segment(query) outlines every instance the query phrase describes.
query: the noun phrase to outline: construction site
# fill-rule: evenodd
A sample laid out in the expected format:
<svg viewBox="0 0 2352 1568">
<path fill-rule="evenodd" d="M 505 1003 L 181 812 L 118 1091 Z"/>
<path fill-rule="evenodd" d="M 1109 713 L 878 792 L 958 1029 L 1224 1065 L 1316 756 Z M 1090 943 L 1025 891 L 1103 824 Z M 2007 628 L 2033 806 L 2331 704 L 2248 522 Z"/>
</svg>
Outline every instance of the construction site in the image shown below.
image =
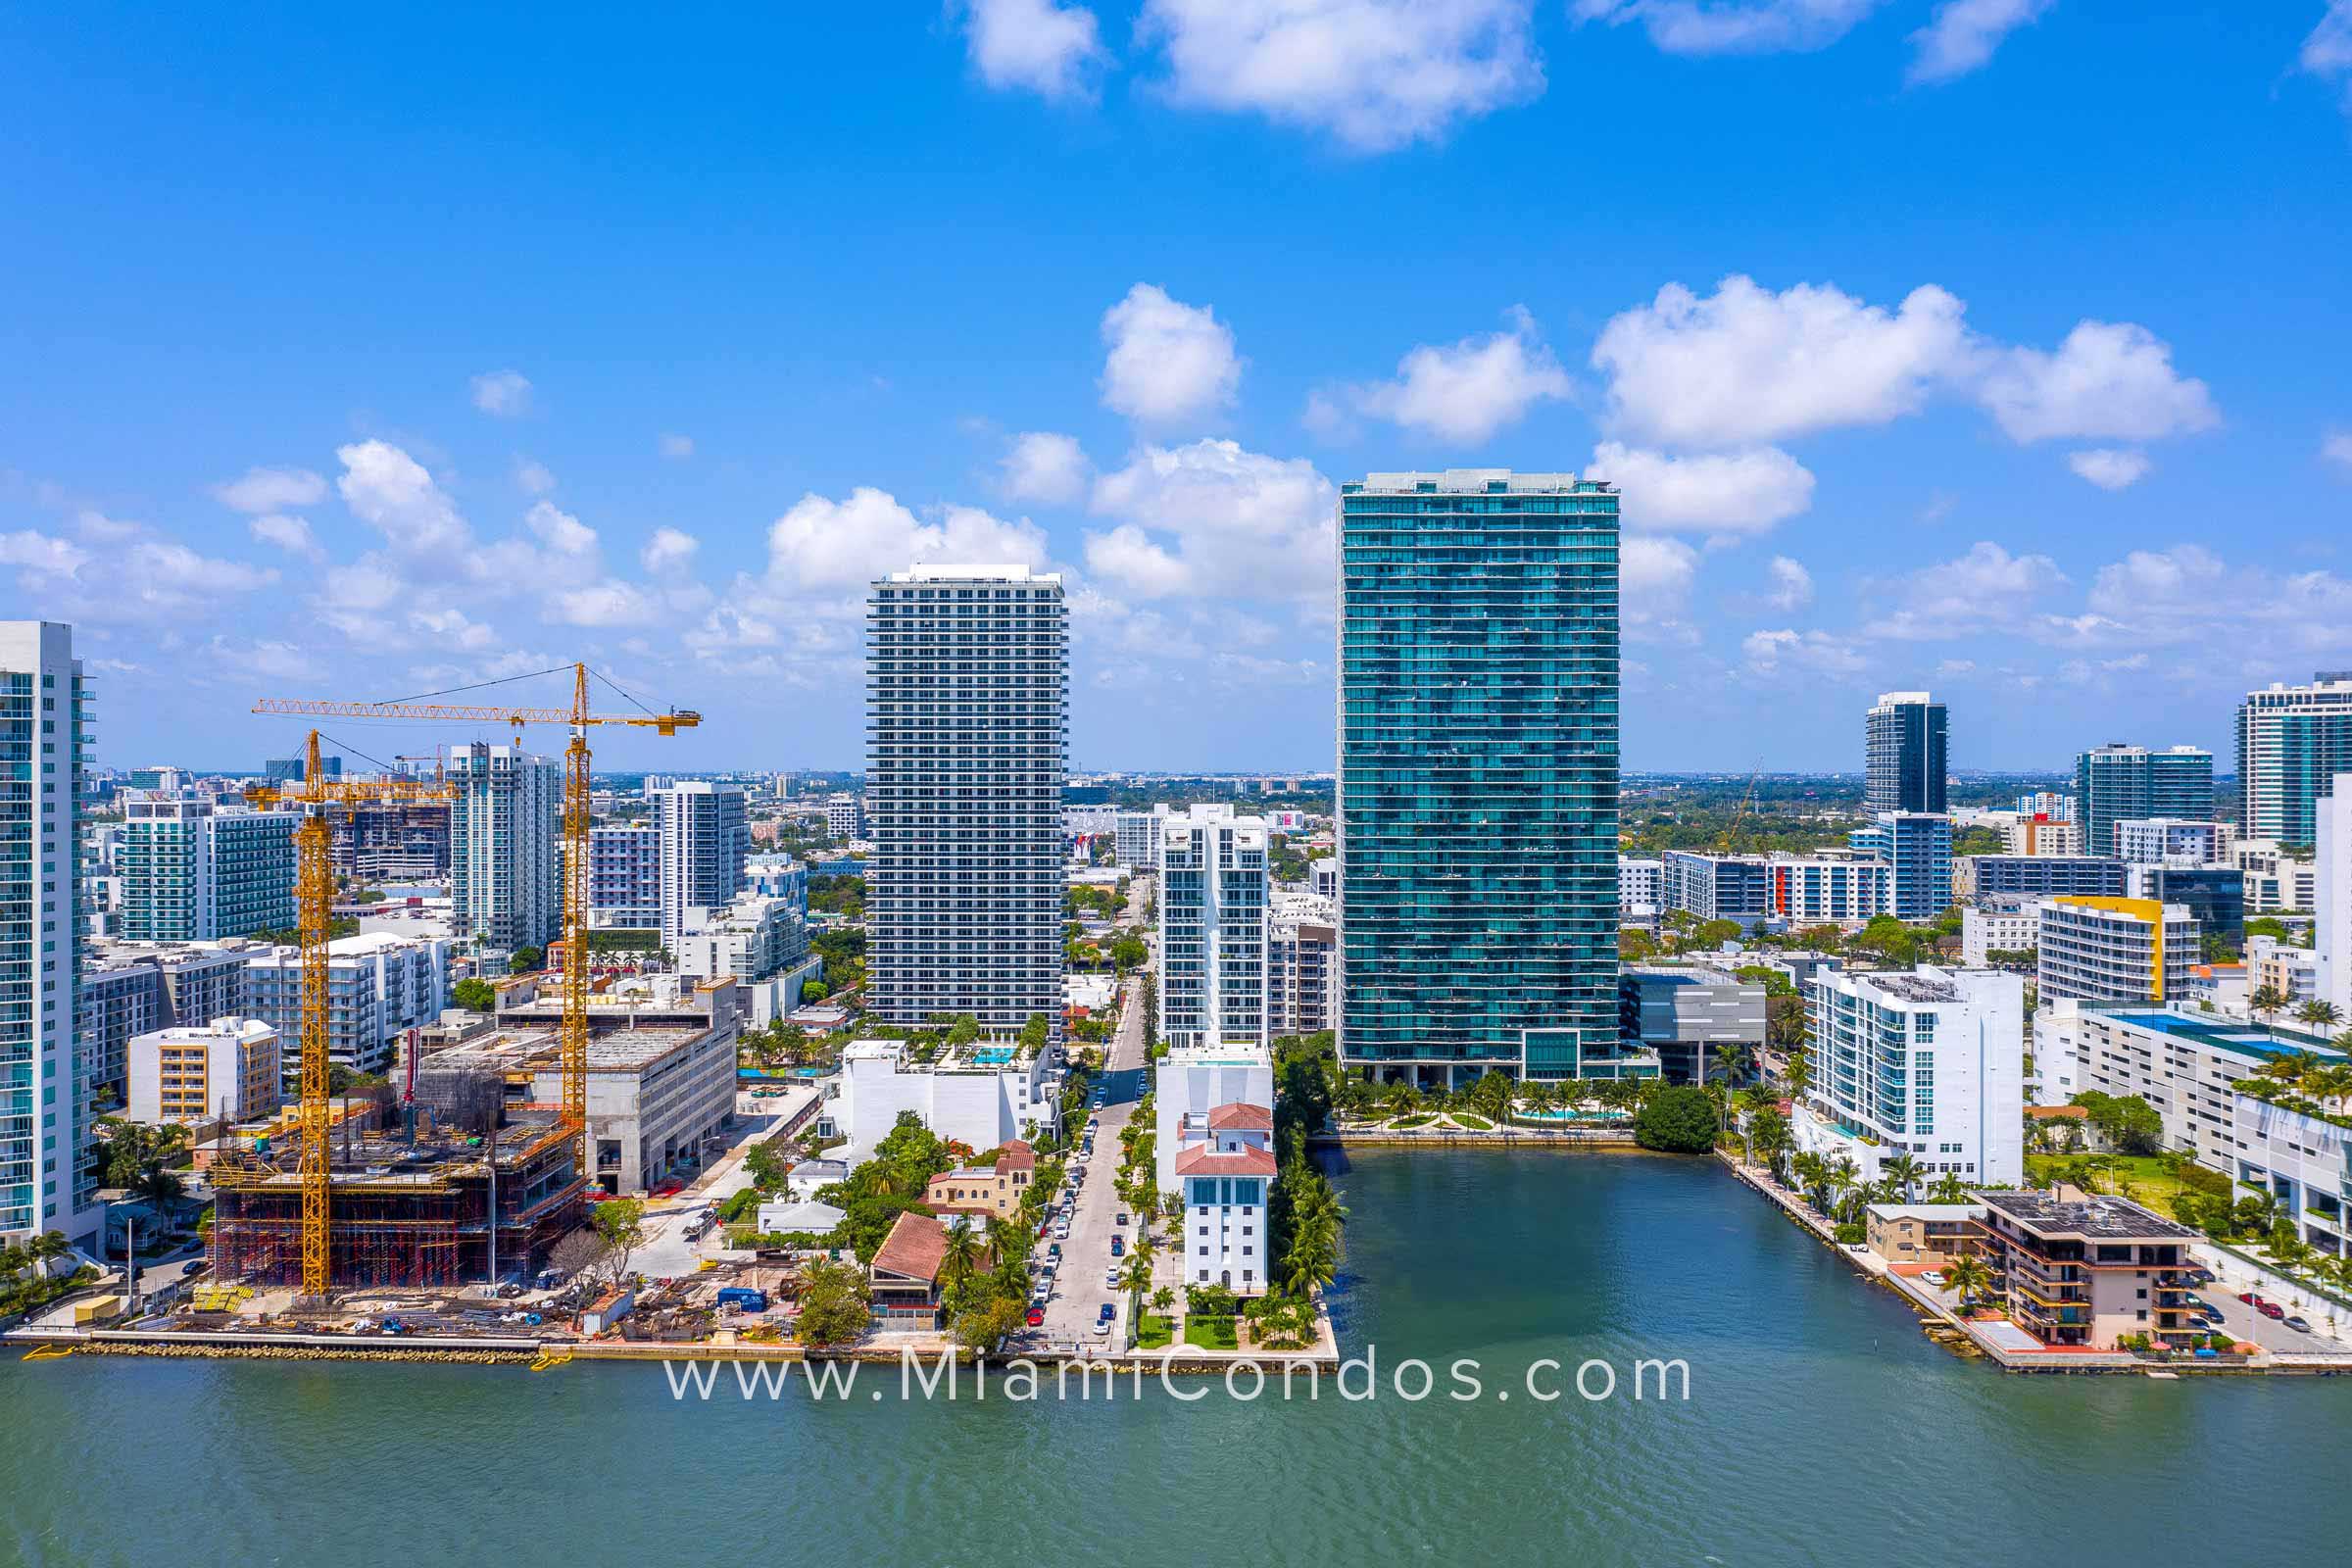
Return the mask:
<svg viewBox="0 0 2352 1568">
<path fill-rule="evenodd" d="M 557 1241 L 582 1224 L 586 1188 L 576 1165 L 576 1142 L 558 1109 L 528 1110 L 484 1135 L 465 1116 L 407 1133 L 355 1129 L 347 1120 L 330 1143 L 327 1273 L 336 1290 L 454 1287 L 536 1273 Z M 302 1174 L 274 1163 L 267 1145 L 217 1157 L 209 1172 L 217 1194 L 212 1255 L 214 1279 L 267 1288 L 303 1285 L 305 1213 Z"/>
</svg>

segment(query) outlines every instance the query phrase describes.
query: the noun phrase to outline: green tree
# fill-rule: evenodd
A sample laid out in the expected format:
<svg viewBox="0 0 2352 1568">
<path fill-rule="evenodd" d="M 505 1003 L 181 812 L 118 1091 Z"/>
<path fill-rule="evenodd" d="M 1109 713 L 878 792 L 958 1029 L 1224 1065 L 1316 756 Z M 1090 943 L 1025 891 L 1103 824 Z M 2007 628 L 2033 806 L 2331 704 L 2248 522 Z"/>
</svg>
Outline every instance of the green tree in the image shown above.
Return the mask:
<svg viewBox="0 0 2352 1568">
<path fill-rule="evenodd" d="M 847 1264 L 819 1258 L 804 1265 L 797 1329 L 800 1338 L 810 1347 L 825 1348 L 850 1343 L 864 1335 L 870 1324 L 870 1296 L 863 1272 Z"/>
<path fill-rule="evenodd" d="M 644 1200 L 619 1197 L 595 1204 L 590 1217 L 591 1226 L 608 1247 L 612 1275 L 616 1280 L 626 1277 L 630 1254 L 644 1238 Z"/>
<path fill-rule="evenodd" d="M 494 988 L 487 982 L 478 978 L 467 978 L 456 982 L 451 991 L 452 1002 L 459 1007 L 476 1013 L 490 1013 L 496 1008 L 496 995 Z"/>
<path fill-rule="evenodd" d="M 1703 1090 L 1691 1084 L 1663 1088 L 1637 1111 L 1633 1122 L 1636 1141 L 1642 1148 L 1663 1152 L 1701 1152 L 1712 1148 L 1719 1129 L 1715 1105 Z"/>
<path fill-rule="evenodd" d="M 520 975 L 535 972 L 541 968 L 544 958 L 543 951 L 536 947 L 526 946 L 514 950 L 510 958 L 510 974 Z"/>
</svg>

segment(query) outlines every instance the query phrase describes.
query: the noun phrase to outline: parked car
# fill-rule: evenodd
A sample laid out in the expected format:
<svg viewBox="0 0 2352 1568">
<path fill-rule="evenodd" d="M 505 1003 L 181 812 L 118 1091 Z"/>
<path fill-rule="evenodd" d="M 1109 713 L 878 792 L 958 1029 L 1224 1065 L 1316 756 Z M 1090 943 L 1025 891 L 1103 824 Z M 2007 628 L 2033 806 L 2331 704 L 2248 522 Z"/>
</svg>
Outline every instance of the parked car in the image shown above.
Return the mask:
<svg viewBox="0 0 2352 1568">
<path fill-rule="evenodd" d="M 1108 1302 L 1103 1302 L 1100 1308 L 1098 1321 L 1106 1324 L 1115 1318 L 1116 1310 L 1115 1304 Z"/>
<path fill-rule="evenodd" d="M 1111 1328 L 1111 1319 L 1106 1317 L 1098 1321 L 1093 1330 L 1094 1334 L 1101 1337 L 1107 1337 Z"/>
<path fill-rule="evenodd" d="M 1119 1271 L 1115 1268 L 1106 1268 L 1104 1279 L 1105 1289 L 1116 1289 L 1119 1283 Z M 1105 1303 L 1103 1308 L 1105 1312 L 1111 1310 L 1109 1303 Z"/>
<path fill-rule="evenodd" d="M 2189 1271 L 2188 1276 L 2191 1282 L 2200 1285 L 2215 1283 L 2217 1277 L 2213 1271 L 2199 1267 Z"/>
<path fill-rule="evenodd" d="M 2311 1326 L 2307 1320 L 2298 1315 L 2286 1317 L 2283 1321 L 2285 1327 L 2300 1333 L 2309 1334 L 2313 1332 Z"/>
<path fill-rule="evenodd" d="M 1047 1250 L 1048 1258 L 1058 1259 L 1061 1255 L 1062 1250 L 1058 1241 L 1049 1243 Z"/>
<path fill-rule="evenodd" d="M 1045 1312 L 1041 1306 L 1032 1305 L 1025 1314 L 1025 1321 L 1028 1326 L 1033 1328 L 1043 1326 L 1045 1319 Z"/>
<path fill-rule="evenodd" d="M 1124 1255 L 1124 1245 L 1123 1238 L 1115 1234 L 1110 1239 L 1109 1249 L 1110 1254 L 1114 1258 Z"/>
<path fill-rule="evenodd" d="M 1940 1288 L 1944 1283 L 1944 1276 L 1940 1271 L 1931 1270 L 1925 1272 L 1920 1276 L 1923 1281 L 1933 1287 Z"/>
<path fill-rule="evenodd" d="M 2259 1299 L 2251 1291 L 2238 1293 L 2237 1298 L 2241 1303 L 2253 1305 L 2260 1305 Z"/>
<path fill-rule="evenodd" d="M 1114 1225 L 1123 1228 L 1129 1224 L 1129 1216 L 1127 1211 L 1121 1210 L 1114 1214 Z"/>
<path fill-rule="evenodd" d="M 2260 1303 L 2257 1309 L 2266 1317 L 2275 1320 L 2281 1320 L 2285 1317 L 2284 1309 L 2277 1303 L 2266 1301 Z"/>
</svg>

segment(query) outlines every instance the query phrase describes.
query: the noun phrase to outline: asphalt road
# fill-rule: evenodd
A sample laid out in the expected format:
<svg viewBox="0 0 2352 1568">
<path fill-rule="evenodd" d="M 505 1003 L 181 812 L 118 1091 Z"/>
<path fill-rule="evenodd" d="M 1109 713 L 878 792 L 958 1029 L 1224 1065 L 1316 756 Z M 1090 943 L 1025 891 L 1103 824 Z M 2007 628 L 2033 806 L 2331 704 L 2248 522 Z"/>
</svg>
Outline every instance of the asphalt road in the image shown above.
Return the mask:
<svg viewBox="0 0 2352 1568">
<path fill-rule="evenodd" d="M 2226 1256 L 2205 1261 L 2222 1276 L 2213 1283 L 2192 1288 L 2196 1295 L 2219 1310 L 2224 1320 L 2224 1331 L 2240 1340 L 2252 1341 L 2270 1350 L 2305 1353 L 2342 1353 L 2348 1346 L 2328 1336 L 2329 1303 L 2307 1293 L 2288 1293 L 2266 1283 Z M 2300 1316 L 2313 1325 L 2314 1332 L 2306 1335 L 2261 1315 L 2254 1307 L 2237 1299 L 2239 1292 L 2250 1291 L 2284 1307 L 2288 1316 Z M 2338 1332 L 2352 1334 L 2352 1325 L 2337 1317 Z"/>
<path fill-rule="evenodd" d="M 1105 1271 L 1122 1261 L 1111 1258 L 1108 1246 L 1113 1233 L 1132 1241 L 1137 1229 L 1133 1212 L 1125 1228 L 1113 1224 L 1122 1202 L 1114 1191 L 1120 1132 L 1131 1118 L 1143 1092 L 1145 1059 L 1138 982 L 1130 978 L 1125 988 L 1120 1025 L 1113 1038 L 1100 1085 L 1105 1094 L 1105 1103 L 1099 1111 L 1095 1148 L 1080 1187 L 1070 1237 L 1062 1243 L 1062 1261 L 1041 1335 L 1044 1343 L 1101 1345 L 1117 1342 L 1119 1330 L 1102 1337 L 1093 1332 L 1104 1302 L 1117 1302 L 1122 1293 L 1104 1283 Z"/>
</svg>

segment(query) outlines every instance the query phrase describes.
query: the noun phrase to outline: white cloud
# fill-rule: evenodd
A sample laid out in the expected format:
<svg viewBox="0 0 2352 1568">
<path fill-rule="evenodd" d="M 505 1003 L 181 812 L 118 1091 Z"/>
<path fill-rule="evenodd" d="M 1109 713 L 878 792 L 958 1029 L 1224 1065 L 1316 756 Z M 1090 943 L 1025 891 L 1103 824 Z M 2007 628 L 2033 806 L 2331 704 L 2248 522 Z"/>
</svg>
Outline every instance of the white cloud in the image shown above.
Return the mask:
<svg viewBox="0 0 2352 1568">
<path fill-rule="evenodd" d="M 1684 55 L 1810 51 L 1835 43 L 1885 0 L 1572 0 L 1571 12 L 1579 21 L 1599 21 L 1614 25 L 1639 22 L 1658 49 Z"/>
<path fill-rule="evenodd" d="M 1620 486 L 1623 520 L 1629 528 L 1724 532 L 1762 531 L 1809 508 L 1816 478 L 1785 451 L 1770 447 L 1680 458 L 1606 441 L 1596 448 L 1585 475 Z"/>
<path fill-rule="evenodd" d="M 1100 331 L 1108 350 L 1101 384 L 1104 406 L 1146 424 L 1167 424 L 1200 419 L 1232 402 L 1242 368 L 1230 328 L 1215 319 L 1212 308 L 1184 305 L 1155 285 L 1139 282 L 1103 316 Z"/>
<path fill-rule="evenodd" d="M 133 523 L 108 524 L 102 552 L 34 529 L 0 533 L 0 567 L 15 567 L 20 589 L 38 600 L 41 615 L 65 620 L 106 623 L 187 617 L 224 610 L 226 600 L 276 584 L 279 571 L 208 556 Z"/>
<path fill-rule="evenodd" d="M 482 412 L 501 417 L 517 416 L 527 412 L 531 403 L 532 383 L 520 373 L 511 368 L 472 376 L 470 384 L 472 404 Z"/>
<path fill-rule="evenodd" d="M 569 557 L 587 557 L 598 550 L 598 533 L 582 523 L 578 517 L 560 509 L 550 502 L 543 500 L 534 504 L 525 516 L 526 525 L 545 544 L 560 555 Z"/>
<path fill-rule="evenodd" d="M 1085 492 L 1090 466 L 1077 438 L 1065 434 L 1033 431 L 1018 433 L 1002 462 L 1002 490 L 1009 499 L 1064 506 L 1079 499 Z"/>
<path fill-rule="evenodd" d="M 1540 96 L 1544 73 L 1530 36 L 1534 0 L 1148 0 L 1137 25 L 1138 40 L 1158 42 L 1169 65 L 1167 91 L 1179 103 L 1228 112 L 1245 112 L 1329 133 L 1355 151 L 1376 152 L 1442 137 L 1457 122 Z"/>
<path fill-rule="evenodd" d="M 2054 0 L 1943 0 L 1928 25 L 1910 35 L 1916 52 L 1906 79 L 1914 84 L 1940 83 L 1968 74 L 1985 65 L 2009 33 L 2041 18 Z"/>
<path fill-rule="evenodd" d="M 1464 338 L 1448 346 L 1418 345 L 1399 360 L 1396 380 L 1353 387 L 1350 397 L 1358 411 L 1460 444 L 1481 445 L 1501 428 L 1517 422 L 1535 402 L 1570 396 L 1570 380 L 1539 335 L 1534 320 L 1523 307 L 1512 307 L 1510 330 Z"/>
<path fill-rule="evenodd" d="M 2352 431 L 2331 432 L 2323 439 L 2320 456 L 2325 460 L 2352 469 Z"/>
<path fill-rule="evenodd" d="M 1094 74 L 1106 58 L 1100 41 L 1098 19 L 1088 7 L 1056 5 L 1055 0 L 967 0 L 965 28 L 969 58 L 989 86 L 1029 89 L 1051 100 L 1092 98 Z"/>
<path fill-rule="evenodd" d="M 1892 315 L 1826 285 L 1797 284 L 1777 295 L 1742 275 L 1732 275 L 1704 300 L 1680 283 L 1665 285 L 1651 303 L 1612 318 L 1597 337 L 1591 361 L 1609 377 L 1609 426 L 1674 445 L 1716 447 L 1775 440 L 1837 426 L 1882 424 L 1922 409 L 1934 383 L 1959 361 L 1966 343 L 1962 302 L 1934 284 L 1915 289 Z"/>
<path fill-rule="evenodd" d="M 471 529 L 425 468 L 406 452 L 377 438 L 338 448 L 336 455 L 345 467 L 336 484 L 351 513 L 382 531 L 396 550 L 420 558 L 441 561 L 451 569 L 463 569 L 463 554 L 472 546 Z"/>
<path fill-rule="evenodd" d="M 1766 602 L 1774 608 L 1791 612 L 1806 608 L 1814 598 L 1814 583 L 1809 570 L 1800 563 L 1787 556 L 1775 556 L 1767 566 L 1768 574 L 1773 585 Z"/>
<path fill-rule="evenodd" d="M 1979 396 L 2005 432 L 2020 443 L 2054 438 L 2147 440 L 2209 428 L 2220 420 L 2204 381 L 2176 375 L 2169 346 L 2138 325 L 2083 320 L 2071 331 L 2054 354 L 2029 348 L 2010 348 L 1994 360 L 1983 380 Z"/>
<path fill-rule="evenodd" d="M 1620 562 L 1621 619 L 1628 638 L 1638 641 L 1696 642 L 1696 631 L 1680 617 L 1695 578 L 1699 559 L 1696 550 L 1682 541 L 1655 536 L 1630 535 L 1621 539 Z"/>
<path fill-rule="evenodd" d="M 0 565 L 16 567 L 35 577 L 74 576 L 90 558 L 87 552 L 72 541 L 33 530 L 19 530 L 0 534 Z"/>
<path fill-rule="evenodd" d="M 1173 449 L 1146 446 L 1122 468 L 1098 478 L 1090 510 L 1117 523 L 1107 534 L 1088 534 L 1086 553 L 1089 568 L 1141 598 L 1187 592 L 1243 599 L 1331 593 L 1335 488 L 1304 459 L 1282 460 L 1247 451 L 1231 440 L 1203 440 Z"/>
<path fill-rule="evenodd" d="M 528 495 L 543 496 L 552 492 L 557 486 L 557 479 L 553 471 L 542 463 L 528 459 L 518 459 L 515 466 L 514 476 L 517 487 Z"/>
<path fill-rule="evenodd" d="M 308 469 L 254 466 L 239 478 L 214 487 L 214 495 L 233 511 L 251 514 L 266 514 L 314 505 L 325 496 L 325 482 L 319 474 Z"/>
<path fill-rule="evenodd" d="M 2299 56 L 2300 69 L 2313 75 L 2337 81 L 2344 89 L 2343 106 L 2347 114 L 2352 114 L 2352 0 L 2329 0 L 2327 12 L 2302 46 Z"/>
<path fill-rule="evenodd" d="M 1787 671 L 1804 671 L 1833 676 L 1854 676 L 1871 667 L 1871 662 L 1851 640 L 1816 629 L 1800 632 L 1785 628 L 1751 632 L 1742 642 L 1742 654 L 1748 667 L 1758 675 L 1773 676 Z"/>
<path fill-rule="evenodd" d="M 2131 487 L 2151 470 L 2152 463 L 2144 453 L 2135 450 L 2090 449 L 2070 454 L 2067 460 L 2069 467 L 2079 476 L 2102 489 L 2118 491 Z"/>
<path fill-rule="evenodd" d="M 659 439 L 658 447 L 661 457 L 673 460 L 683 460 L 691 458 L 695 452 L 695 442 L 691 436 L 673 433 L 664 433 Z"/>
<path fill-rule="evenodd" d="M 323 559 L 324 552 L 318 543 L 307 520 L 298 515 L 269 514 L 252 518 L 248 525 L 250 533 L 257 541 L 270 545 L 289 554 L 315 561 Z"/>
<path fill-rule="evenodd" d="M 779 588 L 861 590 L 873 580 L 918 564 L 1044 564 L 1050 551 L 1044 533 L 1025 519 L 1008 522 L 969 507 L 945 507 L 936 522 L 924 523 L 887 492 L 860 486 L 841 502 L 809 493 L 770 526 L 768 580 Z"/>
<path fill-rule="evenodd" d="M 558 590 L 547 597 L 542 613 L 550 622 L 586 627 L 609 627 L 646 624 L 657 618 L 659 612 L 655 601 L 634 585 L 612 578 L 581 587 Z"/>
<path fill-rule="evenodd" d="M 297 683 L 315 680 L 319 672 L 316 660 L 308 652 L 282 640 L 260 639 L 241 642 L 217 633 L 210 639 L 205 651 L 215 663 L 233 676 L 250 680 Z"/>
<path fill-rule="evenodd" d="M 1918 569 L 1883 588 L 1878 597 L 1892 602 L 1894 609 L 1865 628 L 1870 636 L 1898 640 L 1933 641 L 1989 629 L 2013 628 L 2028 622 L 2035 602 L 2069 581 L 2053 560 L 2044 554 L 2013 555 L 1995 542 L 1979 541 L 1960 557 Z"/>
<path fill-rule="evenodd" d="M 673 527 L 664 526 L 657 529 L 640 551 L 640 564 L 648 574 L 660 576 L 681 571 L 691 564 L 700 549 L 699 540 L 692 535 Z"/>
</svg>

